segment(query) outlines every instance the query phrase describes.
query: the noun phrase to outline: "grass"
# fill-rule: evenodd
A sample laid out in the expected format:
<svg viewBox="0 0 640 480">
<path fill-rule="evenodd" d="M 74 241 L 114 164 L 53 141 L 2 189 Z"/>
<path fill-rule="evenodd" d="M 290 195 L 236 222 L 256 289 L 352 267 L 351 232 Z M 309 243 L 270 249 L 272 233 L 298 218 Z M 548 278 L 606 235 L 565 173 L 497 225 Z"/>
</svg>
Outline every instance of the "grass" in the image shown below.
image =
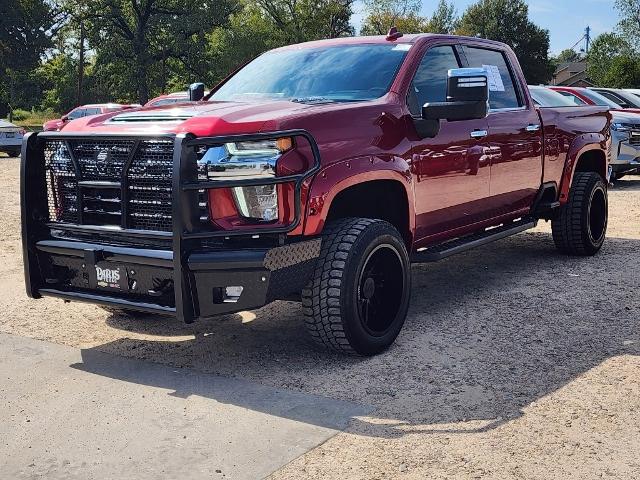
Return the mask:
<svg viewBox="0 0 640 480">
<path fill-rule="evenodd" d="M 31 131 L 37 130 L 41 130 L 43 123 L 49 120 L 54 119 L 59 117 L 60 115 L 50 110 L 42 111 L 32 111 L 15 109 L 13 113 L 13 118 L 12 123 Z"/>
</svg>

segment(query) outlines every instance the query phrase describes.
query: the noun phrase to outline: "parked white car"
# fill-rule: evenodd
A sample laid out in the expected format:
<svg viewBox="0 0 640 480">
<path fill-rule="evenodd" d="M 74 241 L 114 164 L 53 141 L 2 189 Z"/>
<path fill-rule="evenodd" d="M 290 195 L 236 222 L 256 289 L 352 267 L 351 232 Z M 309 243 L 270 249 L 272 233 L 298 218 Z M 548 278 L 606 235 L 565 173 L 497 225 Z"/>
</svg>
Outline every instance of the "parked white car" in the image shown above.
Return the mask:
<svg viewBox="0 0 640 480">
<path fill-rule="evenodd" d="M 13 124 L 5 120 L 0 120 L 0 152 L 6 153 L 11 157 L 16 157 L 20 155 L 20 153 L 23 137 L 26 132 L 23 128 Z"/>
</svg>

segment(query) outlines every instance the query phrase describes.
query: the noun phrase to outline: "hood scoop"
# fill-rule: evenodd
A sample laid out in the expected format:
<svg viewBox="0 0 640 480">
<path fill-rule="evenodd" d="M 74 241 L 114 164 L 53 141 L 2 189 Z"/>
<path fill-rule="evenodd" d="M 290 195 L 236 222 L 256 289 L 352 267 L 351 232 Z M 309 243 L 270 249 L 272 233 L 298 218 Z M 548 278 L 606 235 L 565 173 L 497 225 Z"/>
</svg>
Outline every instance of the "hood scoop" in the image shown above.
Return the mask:
<svg viewBox="0 0 640 480">
<path fill-rule="evenodd" d="M 157 122 L 178 122 L 187 120 L 193 117 L 194 113 L 179 109 L 167 109 L 169 110 L 147 111 L 144 110 L 124 113 L 114 116 L 105 123 L 134 123 Z"/>
</svg>

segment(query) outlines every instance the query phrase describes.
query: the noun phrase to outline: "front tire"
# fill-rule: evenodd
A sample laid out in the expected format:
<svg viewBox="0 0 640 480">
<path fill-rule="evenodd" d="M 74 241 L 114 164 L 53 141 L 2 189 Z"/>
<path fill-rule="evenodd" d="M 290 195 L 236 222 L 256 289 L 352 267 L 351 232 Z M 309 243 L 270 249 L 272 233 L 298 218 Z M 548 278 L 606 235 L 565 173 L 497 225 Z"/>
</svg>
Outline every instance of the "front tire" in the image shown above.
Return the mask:
<svg viewBox="0 0 640 480">
<path fill-rule="evenodd" d="M 567 203 L 561 207 L 558 217 L 552 221 L 552 233 L 556 247 L 562 252 L 570 255 L 583 256 L 591 256 L 596 254 L 602 246 L 605 239 L 608 220 L 608 206 L 607 187 L 601 176 L 594 172 L 577 172 L 574 176 Z"/>
<path fill-rule="evenodd" d="M 396 229 L 389 223 L 381 220 L 358 218 L 346 218 L 329 223 L 325 228 L 322 244 L 321 254 L 312 279 L 302 293 L 302 301 L 307 329 L 316 342 L 340 352 L 363 355 L 374 355 L 387 349 L 394 341 L 403 326 L 409 305 L 411 284 L 410 261 L 403 239 Z"/>
</svg>

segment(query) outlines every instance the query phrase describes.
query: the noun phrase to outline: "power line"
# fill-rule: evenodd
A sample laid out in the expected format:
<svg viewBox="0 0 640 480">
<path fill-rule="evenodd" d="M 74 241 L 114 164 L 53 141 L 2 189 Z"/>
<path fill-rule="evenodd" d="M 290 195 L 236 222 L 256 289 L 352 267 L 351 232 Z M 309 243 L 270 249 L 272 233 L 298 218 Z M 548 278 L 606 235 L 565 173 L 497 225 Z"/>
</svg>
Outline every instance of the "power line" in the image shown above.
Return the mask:
<svg viewBox="0 0 640 480">
<path fill-rule="evenodd" d="M 581 42 L 586 41 L 586 47 L 585 52 L 588 53 L 589 51 L 591 40 L 591 30 L 590 26 L 586 26 L 585 33 L 568 49 L 572 50 L 576 48 Z"/>
</svg>

